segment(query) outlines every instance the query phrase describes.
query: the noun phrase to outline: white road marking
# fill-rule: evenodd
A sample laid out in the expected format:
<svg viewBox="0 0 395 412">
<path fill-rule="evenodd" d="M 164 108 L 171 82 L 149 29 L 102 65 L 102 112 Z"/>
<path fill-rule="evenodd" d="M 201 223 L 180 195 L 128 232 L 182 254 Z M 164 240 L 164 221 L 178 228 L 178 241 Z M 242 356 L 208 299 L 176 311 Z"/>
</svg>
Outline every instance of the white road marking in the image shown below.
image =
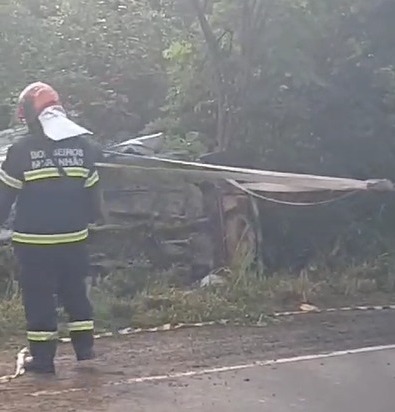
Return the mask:
<svg viewBox="0 0 395 412">
<path fill-rule="evenodd" d="M 141 383 L 146 383 L 193 377 L 205 375 L 216 374 L 239 371 L 253 368 L 296 363 L 317 360 L 353 355 L 369 353 L 390 350 L 395 350 L 395 344 L 391 345 L 386 345 L 361 348 L 317 354 L 300 356 L 278 359 L 259 361 L 237 365 L 212 368 L 183 372 L 172 373 L 164 375 L 160 375 L 132 378 L 114 382 L 108 382 L 102 386 L 110 386 L 131 385 Z M 57 391 L 41 391 L 28 394 L 33 397 L 48 396 L 54 396 L 83 391 L 87 388 L 70 388 Z"/>
<path fill-rule="evenodd" d="M 128 327 L 117 332 L 103 332 L 105 333 L 95 335 L 95 339 L 109 338 L 117 335 L 126 336 L 143 333 L 168 332 L 184 328 L 190 328 L 225 325 L 231 324 L 230 320 L 223 319 L 219 321 L 211 321 L 196 323 L 180 323 L 175 325 L 167 324 L 157 327 L 146 329 Z M 316 308 L 312 310 L 303 310 L 284 312 L 277 312 L 267 316 L 278 317 L 276 318 L 304 315 L 324 314 L 327 313 L 357 311 L 376 311 L 395 310 L 395 305 L 381 305 L 377 306 L 358 306 L 322 309 Z M 8 383 L 23 375 L 24 371 L 17 361 L 14 375 L 6 375 L 0 377 L 0 384 Z M 69 343 L 71 342 L 70 338 L 61 338 L 60 343 Z M 262 327 L 259 320 L 257 324 L 253 324 L 250 326 Z M 19 360 L 19 355 L 28 350 L 25 347 L 18 355 Z M 234 322 L 233 325 L 239 325 L 239 322 Z"/>
</svg>

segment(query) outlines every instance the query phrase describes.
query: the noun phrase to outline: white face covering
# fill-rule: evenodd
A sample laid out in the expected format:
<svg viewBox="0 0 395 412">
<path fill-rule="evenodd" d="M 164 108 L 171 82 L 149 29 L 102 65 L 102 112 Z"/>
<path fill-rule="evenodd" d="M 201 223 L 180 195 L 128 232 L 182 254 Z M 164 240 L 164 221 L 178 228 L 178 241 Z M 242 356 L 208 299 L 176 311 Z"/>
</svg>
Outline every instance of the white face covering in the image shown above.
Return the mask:
<svg viewBox="0 0 395 412">
<path fill-rule="evenodd" d="M 38 118 L 43 128 L 44 134 L 50 139 L 56 141 L 60 141 L 68 138 L 75 137 L 80 135 L 89 134 L 93 134 L 91 132 L 68 119 L 66 114 L 64 110 L 61 106 L 52 106 L 47 108 L 40 114 Z"/>
</svg>

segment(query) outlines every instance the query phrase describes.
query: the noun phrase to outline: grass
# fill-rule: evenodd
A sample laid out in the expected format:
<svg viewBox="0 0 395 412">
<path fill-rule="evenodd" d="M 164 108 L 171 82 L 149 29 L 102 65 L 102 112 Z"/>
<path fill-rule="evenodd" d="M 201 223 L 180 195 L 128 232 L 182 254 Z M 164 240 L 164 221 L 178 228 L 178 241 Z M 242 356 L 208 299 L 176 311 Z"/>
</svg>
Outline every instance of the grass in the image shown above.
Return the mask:
<svg viewBox="0 0 395 412">
<path fill-rule="evenodd" d="M 303 271 L 297 276 L 284 273 L 271 276 L 261 276 L 248 269 L 248 259 L 241 260 L 239 264 L 223 272 L 226 280 L 223 285 L 203 288 L 196 287 L 188 289 L 175 286 L 173 281 L 165 276 L 150 281 L 141 291 L 130 297 L 115 296 L 107 290 L 99 288 L 92 290 L 92 297 L 95 304 L 98 323 L 102 328 L 113 328 L 129 326 L 140 327 L 150 327 L 168 323 L 189 323 L 228 319 L 248 323 L 255 322 L 269 314 L 276 311 L 297 309 L 301 303 L 309 302 L 321 307 L 335 306 L 351 304 L 387 303 L 393 299 L 395 278 L 387 258 L 381 257 L 374 261 L 358 265 L 354 264 L 337 270 L 330 269 L 324 265 L 313 267 Z M 134 274 L 124 273 L 125 281 Z"/>
<path fill-rule="evenodd" d="M 21 300 L 16 294 L 10 298 L 1 300 L 0 303 L 0 338 L 7 338 L 11 336 L 15 336 L 23 333 L 25 325 L 24 312 Z"/>
<path fill-rule="evenodd" d="M 91 289 L 91 296 L 95 309 L 95 317 L 98 330 L 113 330 L 123 327 L 151 327 L 169 323 L 190 323 L 228 319 L 246 323 L 256 322 L 263 319 L 273 311 L 297 309 L 301 303 L 308 302 L 321 307 L 334 306 L 350 303 L 386 303 L 393 298 L 395 279 L 391 257 L 382 256 L 375 260 L 358 265 L 351 264 L 335 271 L 322 264 L 303 271 L 297 276 L 285 273 L 269 276 L 259 275 L 250 270 L 249 260 L 244 258 L 235 263 L 232 268 L 222 271 L 225 281 L 223 285 L 215 286 L 186 288 L 178 285 L 171 272 L 155 277 L 151 277 L 146 283 L 137 282 L 133 273 L 118 272 L 108 279 L 103 284 Z M 20 299 L 16 293 L 0 301 L 0 338 L 4 339 L 23 333 L 24 327 L 24 314 Z"/>
</svg>

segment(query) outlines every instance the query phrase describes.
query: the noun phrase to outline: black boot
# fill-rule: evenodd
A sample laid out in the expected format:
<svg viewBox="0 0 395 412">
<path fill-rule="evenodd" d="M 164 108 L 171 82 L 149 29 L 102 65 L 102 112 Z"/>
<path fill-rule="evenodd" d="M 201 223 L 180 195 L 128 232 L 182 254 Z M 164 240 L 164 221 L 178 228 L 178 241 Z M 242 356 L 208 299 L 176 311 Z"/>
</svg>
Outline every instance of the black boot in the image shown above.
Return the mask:
<svg viewBox="0 0 395 412">
<path fill-rule="evenodd" d="M 25 359 L 24 368 L 26 372 L 27 373 L 32 373 L 46 375 L 44 374 L 49 374 L 54 375 L 55 373 L 55 367 L 53 362 L 51 363 L 42 363 L 42 361 L 36 360 L 38 359 L 33 357 L 29 357 Z"/>
<path fill-rule="evenodd" d="M 76 356 L 77 361 L 83 361 L 92 360 L 96 358 L 96 356 L 93 348 L 94 344 L 94 335 L 93 331 L 84 331 L 72 332 L 70 333 L 71 339 Z"/>
<path fill-rule="evenodd" d="M 57 344 L 57 340 L 45 342 L 30 342 L 30 349 L 31 357 L 26 358 L 24 364 L 24 368 L 27 373 L 46 374 L 55 374 L 55 370 L 54 359 L 56 352 Z"/>
</svg>

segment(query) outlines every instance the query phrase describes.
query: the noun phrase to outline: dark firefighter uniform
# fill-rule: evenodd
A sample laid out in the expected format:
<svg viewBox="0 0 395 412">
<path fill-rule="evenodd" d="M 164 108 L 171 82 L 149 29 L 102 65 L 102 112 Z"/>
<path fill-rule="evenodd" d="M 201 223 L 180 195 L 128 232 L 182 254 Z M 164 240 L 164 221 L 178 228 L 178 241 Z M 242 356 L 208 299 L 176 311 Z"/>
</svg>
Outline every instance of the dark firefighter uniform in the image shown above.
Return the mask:
<svg viewBox="0 0 395 412">
<path fill-rule="evenodd" d="M 91 305 L 87 297 L 85 279 L 88 273 L 88 256 L 86 242 L 88 238 L 88 224 L 97 220 L 100 215 L 100 197 L 98 193 L 99 175 L 94 163 L 100 158 L 100 150 L 85 136 L 78 136 L 58 141 L 50 140 L 41 135 L 29 134 L 9 148 L 8 154 L 0 170 L 0 224 L 6 220 L 12 206 L 16 200 L 16 214 L 14 222 L 13 247 L 20 266 L 20 280 L 27 323 L 27 336 L 34 365 L 33 372 L 46 373 L 53 373 L 58 336 L 57 331 L 57 309 L 55 295 L 57 294 L 69 317 L 68 326 L 73 346 L 78 360 L 85 360 L 94 358 L 93 345 L 94 324 Z"/>
</svg>

